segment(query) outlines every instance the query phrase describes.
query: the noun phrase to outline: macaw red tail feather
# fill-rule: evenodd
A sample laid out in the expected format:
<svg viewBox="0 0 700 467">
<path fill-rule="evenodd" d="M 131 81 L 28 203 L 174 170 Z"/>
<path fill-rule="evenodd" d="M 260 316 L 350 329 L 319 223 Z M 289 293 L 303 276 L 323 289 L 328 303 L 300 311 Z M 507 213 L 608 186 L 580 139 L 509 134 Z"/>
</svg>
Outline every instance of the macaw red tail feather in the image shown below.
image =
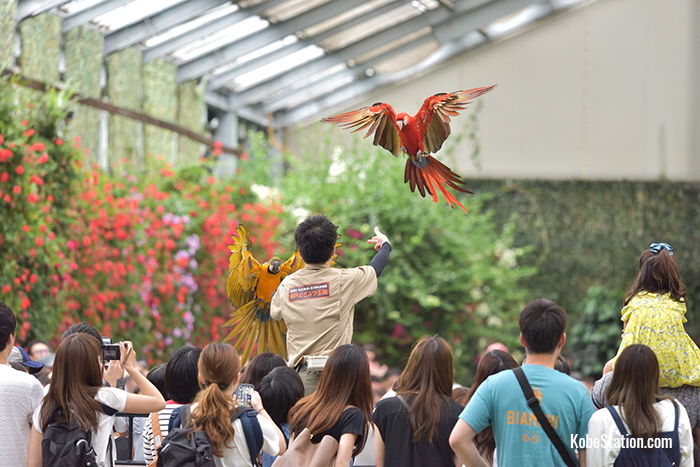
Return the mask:
<svg viewBox="0 0 700 467">
<path fill-rule="evenodd" d="M 472 193 L 472 192 L 463 187 L 464 181 L 448 167 L 428 154 L 420 163 L 416 163 L 410 158 L 406 161 L 405 172 L 405 182 L 408 182 L 412 193 L 417 187 L 422 197 L 424 197 L 426 192 L 430 194 L 434 202 L 438 203 L 438 191 L 440 191 L 450 207 L 454 207 L 455 204 L 466 213 L 468 212 L 452 193 L 447 190 L 447 186 L 459 192 Z"/>
</svg>

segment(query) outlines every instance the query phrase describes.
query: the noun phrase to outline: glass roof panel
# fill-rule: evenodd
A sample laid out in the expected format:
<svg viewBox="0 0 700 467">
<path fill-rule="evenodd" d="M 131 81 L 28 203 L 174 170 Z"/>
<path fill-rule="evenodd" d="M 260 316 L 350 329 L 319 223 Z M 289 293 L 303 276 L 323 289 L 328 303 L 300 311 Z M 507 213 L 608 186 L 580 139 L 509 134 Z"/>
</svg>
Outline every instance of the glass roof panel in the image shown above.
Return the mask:
<svg viewBox="0 0 700 467">
<path fill-rule="evenodd" d="M 152 47 L 173 38 L 193 30 L 207 23 L 216 19 L 232 13 L 239 9 L 238 5 L 226 4 L 212 9 L 206 12 L 197 18 L 174 27 L 161 34 L 155 36 L 143 42 L 146 47 Z"/>
<path fill-rule="evenodd" d="M 430 55 L 440 47 L 440 42 L 436 40 L 432 40 L 411 49 L 384 60 L 373 67 L 376 72 L 383 73 L 390 73 L 403 70 L 420 62 Z"/>
<path fill-rule="evenodd" d="M 312 84 L 333 74 L 347 69 L 347 65 L 344 63 L 339 63 L 320 72 L 306 77 L 295 82 L 289 86 L 274 92 L 271 96 L 271 100 L 277 97 L 299 89 Z"/>
<path fill-rule="evenodd" d="M 212 71 L 212 75 L 217 75 L 233 69 L 242 64 L 260 57 L 298 41 L 297 37 L 293 35 L 289 35 L 283 39 L 274 42 L 258 49 L 250 53 L 240 57 L 232 62 L 216 68 Z"/>
<path fill-rule="evenodd" d="M 78 12 L 82 11 L 95 5 L 102 2 L 104 0 L 74 0 L 70 2 L 59 7 L 60 10 L 64 11 L 69 14 L 74 14 Z"/>
<path fill-rule="evenodd" d="M 336 34 L 321 42 L 320 45 L 328 50 L 337 50 L 387 28 L 414 17 L 420 15 L 420 11 L 409 4 L 407 4 L 382 15 L 375 17 L 360 25 L 347 29 Z"/>
<path fill-rule="evenodd" d="M 363 63 L 369 60 L 402 45 L 403 45 L 428 34 L 432 33 L 432 28 L 428 26 L 416 31 L 401 38 L 374 49 L 364 54 L 360 55 L 355 58 L 355 63 Z"/>
<path fill-rule="evenodd" d="M 186 62 L 226 45 L 234 42 L 253 33 L 268 27 L 269 23 L 268 21 L 258 16 L 252 16 L 244 20 L 222 29 L 216 33 L 194 42 L 188 46 L 178 50 L 171 55 L 181 61 Z"/>
<path fill-rule="evenodd" d="M 282 22 L 299 15 L 316 7 L 328 2 L 329 0 L 288 0 L 265 11 L 264 16 L 274 23 Z"/>
<path fill-rule="evenodd" d="M 93 22 L 108 31 L 119 29 L 153 15 L 161 11 L 186 0 L 151 0 L 144 2 L 137 0 L 136 0 L 95 18 Z"/>
<path fill-rule="evenodd" d="M 348 75 L 335 79 L 329 79 L 325 85 L 319 86 L 312 95 L 304 95 L 302 94 L 286 103 L 285 108 L 293 108 L 315 99 L 341 87 L 349 84 L 355 81 L 355 76 Z"/>
<path fill-rule="evenodd" d="M 304 29 L 300 34 L 304 37 L 311 37 L 340 25 L 345 22 L 367 13 L 388 3 L 393 0 L 371 0 L 358 7 L 349 10 L 344 13 L 322 22 L 316 24 L 308 28 Z"/>
<path fill-rule="evenodd" d="M 272 76 L 278 75 L 292 68 L 324 55 L 324 50 L 316 45 L 311 45 L 296 52 L 290 54 L 281 59 L 253 70 L 240 76 L 234 80 L 233 85 L 235 91 L 239 92 L 254 85 L 259 82 Z"/>
</svg>

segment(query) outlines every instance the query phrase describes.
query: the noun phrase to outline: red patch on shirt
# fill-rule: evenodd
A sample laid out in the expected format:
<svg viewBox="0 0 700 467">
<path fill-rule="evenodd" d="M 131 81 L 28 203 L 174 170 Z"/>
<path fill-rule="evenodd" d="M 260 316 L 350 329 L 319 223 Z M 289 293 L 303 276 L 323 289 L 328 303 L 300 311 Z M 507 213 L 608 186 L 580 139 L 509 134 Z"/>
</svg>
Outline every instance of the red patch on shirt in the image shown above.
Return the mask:
<svg viewBox="0 0 700 467">
<path fill-rule="evenodd" d="M 321 283 L 316 283 L 290 288 L 288 296 L 288 300 L 291 302 L 308 299 L 328 297 L 330 296 L 330 291 L 329 282 L 323 282 Z"/>
</svg>

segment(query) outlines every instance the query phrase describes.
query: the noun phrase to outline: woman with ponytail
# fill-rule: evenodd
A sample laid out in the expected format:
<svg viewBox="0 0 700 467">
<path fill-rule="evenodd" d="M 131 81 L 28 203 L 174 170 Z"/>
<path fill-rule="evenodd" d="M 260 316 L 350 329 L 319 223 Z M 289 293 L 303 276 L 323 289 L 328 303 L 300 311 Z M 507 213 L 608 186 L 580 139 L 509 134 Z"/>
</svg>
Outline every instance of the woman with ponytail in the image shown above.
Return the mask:
<svg viewBox="0 0 700 467">
<path fill-rule="evenodd" d="M 377 427 L 375 431 L 375 458 L 377 467 L 399 466 L 404 467 L 416 466 L 451 467 L 455 466 L 455 455 L 449 444 L 449 436 L 463 408 L 451 398 L 453 378 L 452 352 L 447 342 L 442 337 L 422 337 L 414 346 L 404 370 L 395 384 L 396 396 L 379 401 L 373 415 L 373 420 Z"/>
<path fill-rule="evenodd" d="M 289 412 L 289 423 L 292 434 L 291 444 L 295 436 L 302 432 L 307 427 L 312 434 L 311 443 L 318 443 L 327 435 L 332 436 L 339 444 L 334 467 L 349 467 L 352 458 L 364 448 L 372 409 L 372 394 L 368 359 L 362 348 L 347 343 L 335 349 L 329 357 L 323 370 L 316 391 L 300 400 Z"/>
<path fill-rule="evenodd" d="M 217 467 L 249 467 L 251 459 L 240 419 L 231 420 L 237 408 L 234 395 L 238 382 L 240 366 L 240 358 L 232 345 L 223 343 L 211 343 L 203 350 L 199 358 L 198 367 L 198 376 L 202 389 L 197 396 L 191 410 L 190 420 L 195 430 L 201 430 L 206 434 L 210 442 Z M 252 409 L 258 413 L 257 418 L 261 428 L 263 437 L 262 451 L 274 456 L 284 453 L 286 447 L 283 435 L 263 407 L 259 394 L 253 391 L 251 403 Z"/>
</svg>

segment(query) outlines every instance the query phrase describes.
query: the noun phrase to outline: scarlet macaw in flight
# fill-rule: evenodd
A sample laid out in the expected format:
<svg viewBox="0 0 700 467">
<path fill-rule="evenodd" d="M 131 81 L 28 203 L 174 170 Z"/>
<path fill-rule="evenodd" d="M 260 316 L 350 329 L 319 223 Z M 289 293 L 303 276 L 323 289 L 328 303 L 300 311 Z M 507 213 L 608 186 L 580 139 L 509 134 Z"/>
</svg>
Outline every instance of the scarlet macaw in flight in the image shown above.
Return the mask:
<svg viewBox="0 0 700 467">
<path fill-rule="evenodd" d="M 460 110 L 464 110 L 469 101 L 491 90 L 495 85 L 448 93 L 439 93 L 425 99 L 419 111 L 413 116 L 403 113 L 396 114 L 394 110 L 389 104 L 379 102 L 367 107 L 322 119 L 323 123 L 337 123 L 341 128 L 350 129 L 354 132 L 368 128 L 365 138 L 374 132 L 373 144 L 385 148 L 395 156 L 404 153 L 409 157 L 405 167 L 405 182 L 409 182 L 412 193 L 417 188 L 424 198 L 426 192 L 430 194 L 434 202 L 438 201 L 437 190 L 441 191 L 449 206 L 456 204 L 466 213 L 464 206 L 448 191 L 446 185 L 460 192 L 473 193 L 462 186 L 465 182 L 448 167 L 430 155 L 437 152 L 450 134 L 450 118 L 458 115 Z"/>
</svg>

